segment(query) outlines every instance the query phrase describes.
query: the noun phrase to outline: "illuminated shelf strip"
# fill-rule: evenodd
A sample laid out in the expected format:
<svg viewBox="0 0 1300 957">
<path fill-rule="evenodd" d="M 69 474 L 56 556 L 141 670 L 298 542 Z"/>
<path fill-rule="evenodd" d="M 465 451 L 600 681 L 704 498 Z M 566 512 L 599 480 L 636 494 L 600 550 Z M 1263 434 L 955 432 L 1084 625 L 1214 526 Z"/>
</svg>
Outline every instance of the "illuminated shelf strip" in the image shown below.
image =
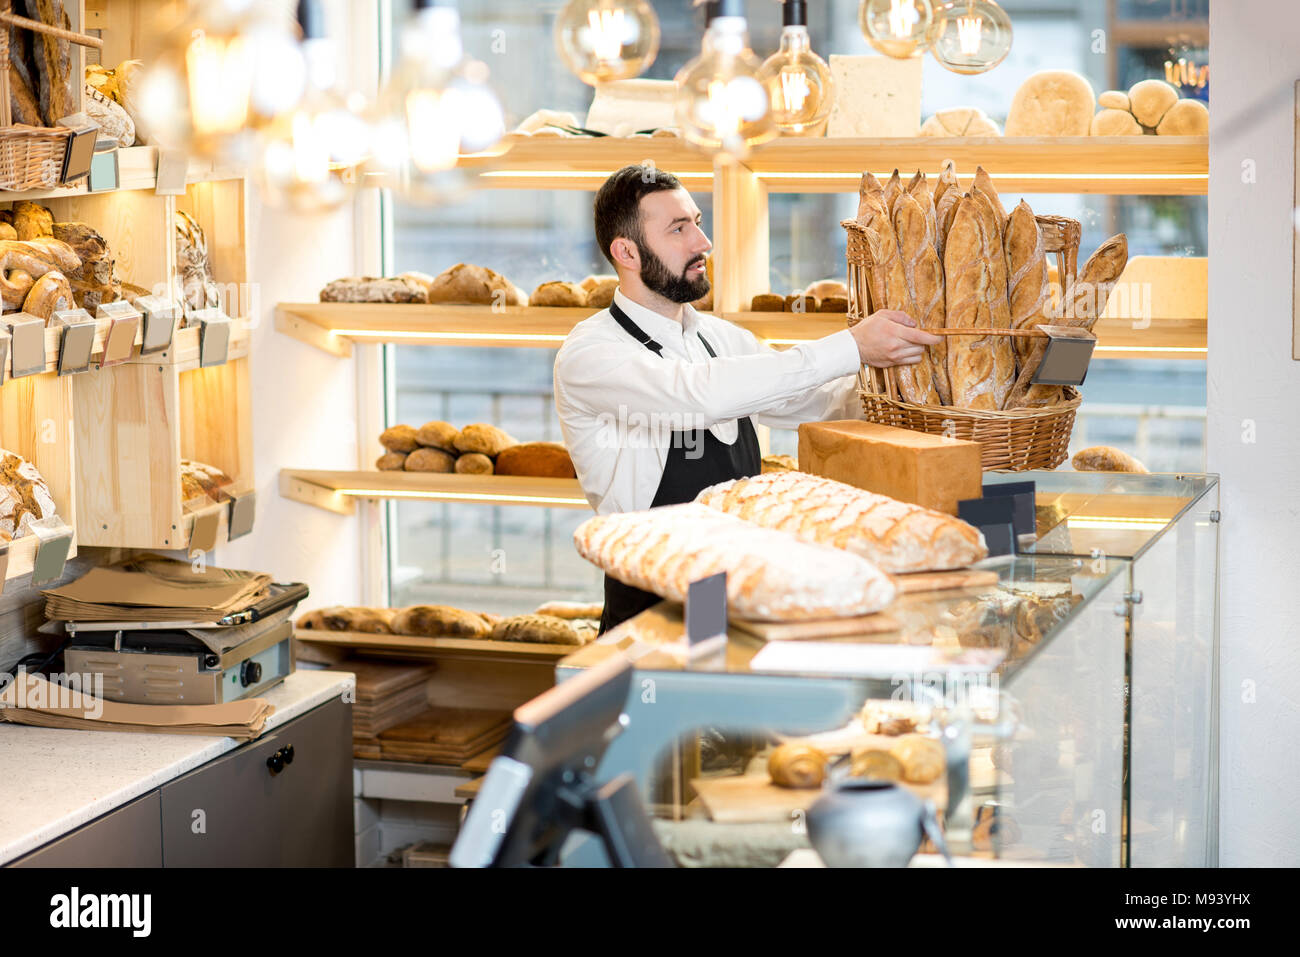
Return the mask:
<svg viewBox="0 0 1300 957">
<path fill-rule="evenodd" d="M 1189 174 L 1154 173 L 1108 173 L 1063 171 L 1051 172 L 991 173 L 991 178 L 995 180 L 1049 180 L 1072 179 L 1100 180 L 1185 181 L 1208 181 L 1208 174 L 1195 173 Z M 757 179 L 805 179 L 809 180 L 828 179 L 858 179 L 863 175 L 861 171 L 842 171 L 838 172 L 818 171 L 783 172 L 777 171 L 763 171 L 754 173 Z M 891 173 L 877 172 L 876 176 L 888 178 Z"/>
<path fill-rule="evenodd" d="M 1071 516 L 1066 519 L 1069 528 L 1092 529 L 1127 530 L 1139 530 L 1143 531 L 1166 527 L 1172 519 L 1125 517 L 1095 517 Z"/>
<path fill-rule="evenodd" d="M 487 502 L 500 502 L 504 504 L 550 504 L 566 506 L 576 504 L 585 505 L 589 504 L 585 497 L 562 497 L 515 495 L 492 493 L 464 493 L 447 491 L 385 490 L 350 488 L 341 488 L 332 490 L 339 494 L 365 498 L 393 498 Z"/>
<path fill-rule="evenodd" d="M 1207 353 L 1207 347 L 1175 347 L 1153 346 L 1099 346 L 1095 347 L 1094 352 L 1148 352 L 1171 353 L 1198 353 L 1203 355 Z"/>
<path fill-rule="evenodd" d="M 607 178 L 617 170 L 593 170 L 584 171 L 566 170 L 562 171 L 544 170 L 502 170 L 488 171 L 478 174 L 484 178 L 561 178 L 584 179 Z M 673 174 L 679 179 L 713 179 L 713 171 L 679 172 Z M 851 174 L 857 177 L 861 174 Z"/>
<path fill-rule="evenodd" d="M 487 333 L 381 330 L 341 329 L 331 329 L 329 334 L 347 338 L 374 338 L 387 340 L 404 339 L 499 341 L 563 342 L 567 336 L 559 334 L 525 333 Z"/>
</svg>

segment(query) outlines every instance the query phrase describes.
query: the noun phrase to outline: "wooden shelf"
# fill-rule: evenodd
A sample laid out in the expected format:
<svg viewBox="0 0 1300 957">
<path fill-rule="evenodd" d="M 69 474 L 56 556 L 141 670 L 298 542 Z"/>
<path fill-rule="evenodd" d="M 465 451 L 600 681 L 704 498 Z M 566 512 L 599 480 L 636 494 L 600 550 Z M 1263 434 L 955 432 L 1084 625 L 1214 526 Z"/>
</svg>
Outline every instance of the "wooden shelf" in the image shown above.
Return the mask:
<svg viewBox="0 0 1300 957">
<path fill-rule="evenodd" d="M 328 631 L 312 629 L 294 629 L 294 637 L 299 641 L 362 650 L 384 650 L 411 653 L 412 657 L 448 657 L 474 659 L 495 659 L 505 657 L 517 659 L 556 661 L 574 652 L 580 646 L 481 639 L 443 638 Z"/>
<path fill-rule="evenodd" d="M 158 149 L 151 146 L 136 146 L 118 149 L 119 185 L 117 190 L 107 190 L 90 193 L 84 179 L 75 185 L 24 191 L 0 191 L 0 203 L 27 201 L 39 202 L 83 196 L 99 196 L 137 190 L 155 190 L 157 182 Z M 243 171 L 192 158 L 188 163 L 186 180 L 187 184 L 238 179 L 243 176 Z"/>
<path fill-rule="evenodd" d="M 576 479 L 541 478 L 487 475 L 473 475 L 367 470 L 352 471 L 285 469 L 280 472 L 281 496 L 342 514 L 354 512 L 354 499 L 401 499 L 496 505 L 513 505 L 591 509 Z"/>
<path fill-rule="evenodd" d="M 945 159 L 953 159 L 965 185 L 979 164 L 989 170 L 1000 191 L 1016 193 L 1078 193 L 1172 195 L 1205 195 L 1208 190 L 1208 137 L 1123 137 L 941 138 L 919 137 L 856 139 L 784 137 L 755 149 L 742 165 L 770 192 L 856 192 L 862 171 L 868 170 L 887 177 L 892 170 L 937 172 Z M 517 136 L 508 138 L 497 152 L 463 157 L 461 166 L 478 172 L 481 187 L 594 190 L 617 168 L 647 160 L 680 176 L 689 189 L 712 185 L 716 173 L 708 157 L 677 139 L 633 138 L 543 138 Z"/>
</svg>

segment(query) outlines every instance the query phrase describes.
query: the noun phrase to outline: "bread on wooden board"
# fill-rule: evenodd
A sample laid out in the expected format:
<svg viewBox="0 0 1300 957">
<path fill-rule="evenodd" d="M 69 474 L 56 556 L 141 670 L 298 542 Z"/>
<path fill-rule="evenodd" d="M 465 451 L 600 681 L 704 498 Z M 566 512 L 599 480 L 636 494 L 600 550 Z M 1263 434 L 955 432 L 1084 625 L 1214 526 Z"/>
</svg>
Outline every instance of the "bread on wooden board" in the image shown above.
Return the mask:
<svg viewBox="0 0 1300 957">
<path fill-rule="evenodd" d="M 462 454 L 455 459 L 454 470 L 457 474 L 487 475 L 494 474 L 494 461 L 485 454 L 472 452 Z"/>
<path fill-rule="evenodd" d="M 569 453 L 561 442 L 530 442 L 517 444 L 505 449 L 498 454 L 495 464 L 495 472 L 499 475 L 564 478 L 576 478 L 576 471 Z"/>
<path fill-rule="evenodd" d="M 494 457 L 511 446 L 519 443 L 507 433 L 493 425 L 484 423 L 474 423 L 464 427 L 455 440 L 456 450 L 462 453 L 475 452 Z"/>
<path fill-rule="evenodd" d="M 529 297 L 529 305 L 547 307 L 582 307 L 588 305 L 588 293 L 582 286 L 574 283 L 562 281 L 549 281 L 539 285 Z"/>
<path fill-rule="evenodd" d="M 455 441 L 459 434 L 459 430 L 447 422 L 436 420 L 424 424 L 416 431 L 416 441 L 422 446 L 436 448 L 451 452 L 456 452 Z"/>
<path fill-rule="evenodd" d="M 426 447 L 419 447 L 408 454 L 403 466 L 406 471 L 414 471 L 446 474 L 455 471 L 456 456 L 441 449 Z"/>
<path fill-rule="evenodd" d="M 392 617 L 390 627 L 394 634 L 427 637 L 481 638 L 486 636 L 490 630 L 488 623 L 478 614 L 449 606 L 441 605 L 414 605 L 396 610 Z"/>
<path fill-rule="evenodd" d="M 471 264 L 459 263 L 437 275 L 428 290 L 428 302 L 444 304 L 454 303 L 492 305 L 526 305 L 527 300 L 508 279 L 488 268 Z"/>
<path fill-rule="evenodd" d="M 380 443 L 386 450 L 407 453 L 412 452 L 419 447 L 416 430 L 408 425 L 400 424 L 389 427 L 382 432 L 379 438 Z"/>
</svg>

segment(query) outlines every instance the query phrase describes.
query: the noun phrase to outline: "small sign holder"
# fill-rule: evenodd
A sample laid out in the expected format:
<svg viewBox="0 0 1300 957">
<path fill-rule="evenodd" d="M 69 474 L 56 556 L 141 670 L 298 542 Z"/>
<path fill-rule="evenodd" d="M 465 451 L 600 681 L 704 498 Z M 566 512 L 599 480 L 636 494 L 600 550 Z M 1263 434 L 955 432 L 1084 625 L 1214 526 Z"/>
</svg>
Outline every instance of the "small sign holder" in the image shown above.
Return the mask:
<svg viewBox="0 0 1300 957">
<path fill-rule="evenodd" d="M 9 352 L 11 341 L 11 335 L 6 331 L 0 330 L 0 387 L 6 382 Z"/>
<path fill-rule="evenodd" d="M 119 161 L 117 143 L 110 140 L 99 140 L 92 155 L 86 189 L 91 193 L 116 190 L 119 186 Z"/>
<path fill-rule="evenodd" d="M 982 488 L 984 498 L 1009 497 L 1013 502 L 1013 529 L 1020 547 L 1029 547 L 1037 540 L 1036 527 L 1036 483 L 1032 481 L 986 484 Z"/>
<path fill-rule="evenodd" d="M 228 540 L 233 540 L 248 534 L 252 531 L 254 524 L 256 504 L 256 492 L 251 490 L 243 493 L 230 495 L 228 529 Z"/>
<path fill-rule="evenodd" d="M 690 658 L 704 657 L 723 649 L 726 645 L 728 616 L 726 583 L 728 574 L 722 572 L 690 583 L 685 606 L 686 635 Z"/>
<path fill-rule="evenodd" d="M 1017 554 L 1017 541 L 1014 530 L 1014 496 L 998 496 L 958 501 L 958 518 L 976 527 L 983 533 L 990 557 Z"/>
<path fill-rule="evenodd" d="M 11 374 L 13 379 L 44 372 L 46 367 L 45 338 L 45 322 L 41 319 L 22 312 L 0 318 L 0 324 L 7 328 L 10 336 Z"/>
<path fill-rule="evenodd" d="M 71 549 L 73 530 L 55 514 L 44 519 L 31 523 L 30 527 L 38 540 L 31 581 L 32 585 L 41 585 L 57 579 L 62 576 Z"/>
<path fill-rule="evenodd" d="M 188 163 L 188 156 L 183 150 L 167 149 L 159 149 L 156 176 L 155 195 L 185 195 Z"/>
<path fill-rule="evenodd" d="M 103 352 L 99 366 L 101 369 L 121 364 L 127 361 L 132 355 L 136 336 L 140 329 L 141 315 L 130 303 L 124 300 L 102 304 L 97 308 L 97 319 L 110 318 L 110 324 L 106 333 Z"/>
<path fill-rule="evenodd" d="M 1060 325 L 1041 325 L 1037 327 L 1048 335 L 1048 342 L 1040 363 L 1031 381 L 1035 384 L 1070 386 L 1081 386 L 1085 379 L 1097 342 L 1096 336 L 1085 328 Z"/>
<path fill-rule="evenodd" d="M 59 118 L 55 124 L 72 130 L 65 154 L 60 183 L 70 185 L 81 179 L 89 177 L 100 127 L 83 112 Z"/>
<path fill-rule="evenodd" d="M 211 367 L 225 364 L 227 360 L 232 327 L 231 319 L 216 307 L 195 311 L 190 318 L 200 323 L 200 367 Z"/>
<path fill-rule="evenodd" d="M 62 327 L 58 360 L 58 376 L 89 372 L 96 329 L 96 322 L 85 309 L 70 309 L 55 312 L 50 320 L 50 327 Z"/>
<path fill-rule="evenodd" d="M 9 551 L 10 545 L 8 541 L 0 541 L 0 595 L 3 595 L 7 574 L 9 559 Z"/>
<path fill-rule="evenodd" d="M 174 302 L 159 295 L 149 295 L 136 300 L 142 315 L 143 330 L 141 355 L 147 355 L 167 350 L 172 343 L 175 329 L 180 313 L 179 306 Z"/>
<path fill-rule="evenodd" d="M 217 543 L 221 509 L 210 509 L 195 514 L 193 526 L 188 547 L 189 554 L 195 551 L 208 552 L 213 550 Z"/>
</svg>

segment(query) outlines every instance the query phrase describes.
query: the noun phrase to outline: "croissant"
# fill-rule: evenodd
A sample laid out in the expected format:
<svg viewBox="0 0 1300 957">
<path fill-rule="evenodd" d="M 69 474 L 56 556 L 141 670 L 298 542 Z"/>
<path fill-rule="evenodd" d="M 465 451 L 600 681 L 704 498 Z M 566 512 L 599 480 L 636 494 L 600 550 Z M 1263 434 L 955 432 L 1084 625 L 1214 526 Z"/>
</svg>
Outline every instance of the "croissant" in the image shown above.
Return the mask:
<svg viewBox="0 0 1300 957">
<path fill-rule="evenodd" d="M 903 766 L 899 759 L 889 752 L 881 749 L 867 749 L 852 752 L 850 774 L 854 777 L 893 781 L 900 781 L 903 777 Z"/>
<path fill-rule="evenodd" d="M 903 772 L 903 780 L 918 784 L 927 784 L 939 778 L 946 768 L 946 756 L 943 745 L 936 739 L 920 734 L 910 734 L 902 736 L 891 748 L 890 753 L 901 762 Z"/>
<path fill-rule="evenodd" d="M 804 789 L 820 787 L 824 779 L 828 760 L 827 755 L 812 745 L 798 742 L 790 742 L 778 746 L 769 757 L 767 768 L 772 782 L 780 787 Z"/>
</svg>

